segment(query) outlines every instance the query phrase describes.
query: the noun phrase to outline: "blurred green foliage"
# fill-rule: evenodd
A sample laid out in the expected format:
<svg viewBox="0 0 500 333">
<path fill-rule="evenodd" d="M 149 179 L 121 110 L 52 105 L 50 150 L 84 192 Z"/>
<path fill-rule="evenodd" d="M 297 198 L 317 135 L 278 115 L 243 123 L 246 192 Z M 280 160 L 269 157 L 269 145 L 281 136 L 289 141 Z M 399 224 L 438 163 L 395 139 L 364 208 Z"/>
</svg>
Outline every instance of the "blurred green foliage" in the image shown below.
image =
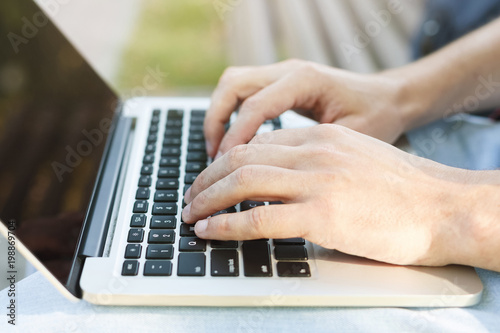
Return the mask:
<svg viewBox="0 0 500 333">
<path fill-rule="evenodd" d="M 148 66 L 152 68 L 159 67 L 161 71 L 168 73 L 167 78 L 153 91 L 148 91 L 149 95 L 166 93 L 171 94 L 181 94 L 198 90 L 207 92 L 215 86 L 220 75 L 227 65 L 227 61 L 224 32 L 224 22 L 219 18 L 211 0 L 142 0 L 142 11 L 128 46 L 124 51 L 121 68 L 115 81 L 120 91 L 125 92 L 141 84 Z"/>
</svg>

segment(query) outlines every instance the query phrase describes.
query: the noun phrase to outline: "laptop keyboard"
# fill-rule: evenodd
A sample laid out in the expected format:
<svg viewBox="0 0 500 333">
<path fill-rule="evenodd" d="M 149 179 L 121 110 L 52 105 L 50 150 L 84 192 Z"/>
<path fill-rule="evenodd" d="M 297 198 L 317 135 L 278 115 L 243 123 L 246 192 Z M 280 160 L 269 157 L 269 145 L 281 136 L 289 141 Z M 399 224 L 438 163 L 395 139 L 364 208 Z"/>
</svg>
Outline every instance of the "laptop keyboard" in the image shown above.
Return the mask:
<svg viewBox="0 0 500 333">
<path fill-rule="evenodd" d="M 268 277 L 311 277 L 305 240 L 301 238 L 277 239 L 272 240 L 266 239 L 247 241 L 229 241 L 207 240 L 197 238 L 194 232 L 194 225 L 183 223 L 178 203 L 186 204 L 179 198 L 195 180 L 197 176 L 207 165 L 207 157 L 203 132 L 203 125 L 205 110 L 191 110 L 188 129 L 183 128 L 184 118 L 190 115 L 182 111 L 172 109 L 167 112 L 166 125 L 163 132 L 159 127 L 163 115 L 159 109 L 153 111 L 139 180 L 128 233 L 122 269 L 122 276 L 183 276 Z M 213 215 L 232 213 L 248 210 L 260 205 L 279 204 L 281 202 L 268 202 L 245 201 L 237 205 L 218 212 Z M 188 135 L 187 145 L 186 162 L 181 164 L 183 136 Z M 280 128 L 279 118 L 265 123 L 262 128 L 267 127 L 271 130 Z M 156 161 L 157 149 L 161 150 L 160 159 Z M 277 266 L 273 267 L 272 251 Z M 185 172 L 181 174 L 181 165 L 185 165 Z M 174 268 L 173 260 L 176 256 L 177 262 Z M 152 176 L 156 172 L 155 183 Z"/>
</svg>

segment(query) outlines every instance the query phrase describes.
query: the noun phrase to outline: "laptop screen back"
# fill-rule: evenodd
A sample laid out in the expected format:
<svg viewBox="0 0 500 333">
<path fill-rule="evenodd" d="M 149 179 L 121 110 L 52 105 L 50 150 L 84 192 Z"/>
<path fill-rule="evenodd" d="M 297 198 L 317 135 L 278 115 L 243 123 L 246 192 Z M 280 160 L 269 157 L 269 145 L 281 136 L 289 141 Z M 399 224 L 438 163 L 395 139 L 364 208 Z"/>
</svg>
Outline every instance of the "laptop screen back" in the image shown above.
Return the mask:
<svg viewBox="0 0 500 333">
<path fill-rule="evenodd" d="M 0 219 L 5 223 L 15 224 L 17 236 L 62 283 L 66 282 L 82 223 L 90 200 L 117 100 L 116 96 L 96 74 L 37 6 L 30 0 L 0 1 Z"/>
</svg>

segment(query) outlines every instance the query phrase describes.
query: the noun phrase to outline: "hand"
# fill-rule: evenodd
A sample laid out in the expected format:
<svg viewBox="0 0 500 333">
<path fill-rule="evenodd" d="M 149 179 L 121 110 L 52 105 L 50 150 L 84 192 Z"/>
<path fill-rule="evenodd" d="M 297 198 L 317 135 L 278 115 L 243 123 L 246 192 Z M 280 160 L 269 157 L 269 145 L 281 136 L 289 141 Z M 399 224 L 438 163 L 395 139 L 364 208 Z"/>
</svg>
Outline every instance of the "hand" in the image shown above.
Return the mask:
<svg viewBox="0 0 500 333">
<path fill-rule="evenodd" d="M 212 96 L 212 103 L 206 115 L 204 126 L 208 154 L 213 157 L 221 155 L 236 145 L 249 142 L 261 124 L 267 119 L 275 118 L 286 110 L 293 109 L 322 123 L 334 123 L 346 126 L 388 142 L 394 142 L 405 129 L 405 116 L 400 94 L 402 85 L 398 76 L 381 74 L 367 75 L 354 73 L 300 60 L 288 60 L 273 65 L 258 67 L 239 67 L 227 69 L 222 76 Z M 224 136 L 224 124 L 228 122 L 230 115 L 240 105 L 237 119 L 232 125 Z"/>
<path fill-rule="evenodd" d="M 460 245 L 455 246 L 444 235 L 460 235 L 454 213 L 465 202 L 452 196 L 461 192 L 460 171 L 403 152 L 386 143 L 337 125 L 318 125 L 311 128 L 275 131 L 256 136 L 248 145 L 238 145 L 215 161 L 199 175 L 184 198 L 188 204 L 182 213 L 185 223 L 196 223 L 195 232 L 201 238 L 228 240 L 301 237 L 324 247 L 395 264 L 414 264 L 439 265 L 449 263 L 451 254 L 456 254 Z M 245 200 L 270 201 L 281 201 L 285 204 L 258 207 L 244 212 L 207 217 L 220 210 Z"/>
</svg>

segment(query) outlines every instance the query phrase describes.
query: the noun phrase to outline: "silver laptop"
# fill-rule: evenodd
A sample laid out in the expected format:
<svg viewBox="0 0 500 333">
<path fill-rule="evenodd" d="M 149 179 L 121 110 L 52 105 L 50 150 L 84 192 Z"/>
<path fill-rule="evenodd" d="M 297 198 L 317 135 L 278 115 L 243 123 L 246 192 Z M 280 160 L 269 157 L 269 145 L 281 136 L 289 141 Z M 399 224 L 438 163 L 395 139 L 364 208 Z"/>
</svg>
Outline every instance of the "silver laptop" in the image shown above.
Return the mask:
<svg viewBox="0 0 500 333">
<path fill-rule="evenodd" d="M 483 286 L 473 268 L 463 266 L 429 267 L 406 267 L 384 264 L 322 248 L 301 238 L 244 241 L 211 241 L 196 238 L 192 226 L 182 223 L 183 194 L 207 163 L 202 126 L 209 98 L 139 98 L 121 102 L 36 5 L 31 0 L 1 1 L 0 8 L 0 218 L 0 232 L 8 241 L 10 254 L 21 253 L 62 293 L 70 299 L 108 305 L 256 306 L 468 306 L 479 302 Z M 311 125 L 301 117 L 287 111 L 281 118 L 267 121 L 260 131 Z M 276 203 L 246 201 L 218 213 L 228 213 Z M 16 271 L 15 262 L 9 269 Z"/>
</svg>

